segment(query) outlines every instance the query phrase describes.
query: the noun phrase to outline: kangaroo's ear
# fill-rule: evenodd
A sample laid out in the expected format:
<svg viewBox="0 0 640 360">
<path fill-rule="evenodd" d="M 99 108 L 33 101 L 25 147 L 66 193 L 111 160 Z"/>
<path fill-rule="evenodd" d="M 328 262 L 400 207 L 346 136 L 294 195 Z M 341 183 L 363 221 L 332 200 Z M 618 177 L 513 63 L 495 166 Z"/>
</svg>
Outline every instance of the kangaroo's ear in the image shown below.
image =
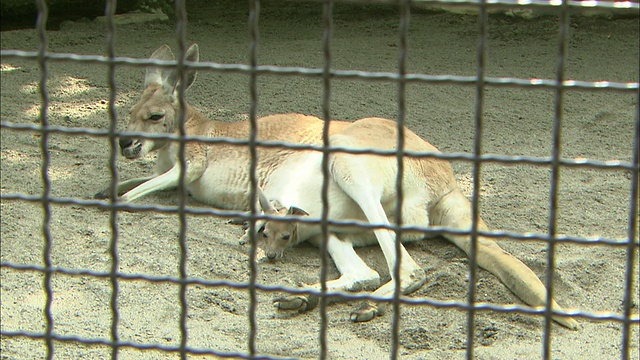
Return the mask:
<svg viewBox="0 0 640 360">
<path fill-rule="evenodd" d="M 145 82 L 145 87 L 152 83 L 163 85 L 165 77 L 163 76 L 163 72 L 162 68 L 154 67 L 150 67 L 146 69 Z M 151 55 L 150 59 L 153 60 L 171 61 L 175 60 L 174 54 L 172 52 L 169 46 L 165 44 L 159 48 Z M 166 73 L 166 69 L 164 72 Z"/>
<path fill-rule="evenodd" d="M 177 86 L 181 79 L 181 74 L 175 69 L 170 71 L 163 85 L 168 89 L 175 90 Z M 197 44 L 193 44 L 185 53 L 185 61 L 190 62 L 199 62 L 199 48 Z M 186 79 L 186 90 L 192 85 L 196 78 L 197 72 L 195 69 L 186 69 L 187 74 Z"/>
<path fill-rule="evenodd" d="M 310 215 L 306 212 L 306 211 L 294 206 L 293 206 L 291 207 L 290 207 L 287 213 L 287 215 L 308 216 Z"/>
<path fill-rule="evenodd" d="M 193 44 L 187 51 L 186 56 L 186 61 L 197 63 L 199 62 L 199 48 L 197 44 Z M 187 89 L 191 87 L 191 86 L 194 82 L 196 78 L 197 72 L 195 69 L 189 69 L 189 72 L 187 78 Z"/>
<path fill-rule="evenodd" d="M 150 56 L 150 59 L 157 60 L 161 60 L 168 61 L 175 60 L 175 58 L 173 52 L 172 52 L 170 47 L 166 44 L 165 44 L 161 46 Z"/>
</svg>

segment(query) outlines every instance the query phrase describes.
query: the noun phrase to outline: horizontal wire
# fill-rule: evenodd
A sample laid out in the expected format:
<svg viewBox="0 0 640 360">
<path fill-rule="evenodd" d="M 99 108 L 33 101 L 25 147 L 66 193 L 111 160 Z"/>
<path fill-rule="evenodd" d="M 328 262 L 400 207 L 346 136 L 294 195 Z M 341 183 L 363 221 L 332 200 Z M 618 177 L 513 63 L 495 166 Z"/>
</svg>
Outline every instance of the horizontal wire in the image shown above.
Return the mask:
<svg viewBox="0 0 640 360">
<path fill-rule="evenodd" d="M 400 74 L 391 72 L 375 72 L 355 70 L 341 70 L 329 69 L 327 76 L 322 68 L 284 67 L 279 66 L 261 65 L 254 67 L 242 64 L 223 64 L 203 61 L 198 63 L 190 62 L 184 62 L 184 68 L 246 74 L 255 72 L 259 75 L 273 75 L 319 77 L 328 76 L 332 78 L 390 81 L 400 80 Z M 559 84 L 554 80 L 533 78 L 529 79 L 502 77 L 484 77 L 485 86 L 529 88 L 542 88 L 554 90 L 559 86 L 564 89 L 599 90 L 606 89 L 618 91 L 637 91 L 640 87 L 639 82 L 588 81 L 566 80 Z M 176 61 L 168 61 L 122 57 L 109 58 L 104 56 L 94 55 L 81 55 L 70 53 L 56 53 L 48 52 L 43 55 L 49 60 L 122 65 L 145 67 L 167 67 L 174 68 L 178 65 Z M 475 76 L 440 75 L 430 75 L 413 73 L 401 76 L 404 82 L 411 83 L 452 84 L 474 86 L 479 82 Z M 21 58 L 37 60 L 39 53 L 32 51 L 10 50 L 1 50 L 0 56 L 10 58 Z"/>
<path fill-rule="evenodd" d="M 266 220 L 281 222 L 294 222 L 313 225 L 319 225 L 323 222 L 319 218 L 301 217 L 288 215 L 282 216 L 277 216 L 265 214 L 251 214 L 247 212 L 207 208 L 186 207 L 182 209 L 177 206 L 149 205 L 142 205 L 126 203 L 121 203 L 102 200 L 89 200 L 70 197 L 51 197 L 47 200 L 52 204 L 67 205 L 77 205 L 85 207 L 91 207 L 106 210 L 116 209 L 120 211 L 143 212 L 152 212 L 170 214 L 177 214 L 181 211 L 187 214 L 198 216 L 212 216 L 233 219 L 242 219 L 247 221 Z M 516 240 L 539 241 L 554 241 L 560 243 L 570 243 L 586 245 L 603 245 L 624 247 L 628 246 L 629 239 L 619 240 L 601 237 L 589 238 L 561 235 L 551 237 L 548 235 L 497 230 L 485 231 L 479 230 L 478 235 L 495 238 L 508 238 Z M 421 232 L 427 234 L 436 234 L 469 235 L 470 231 L 446 227 L 432 226 L 426 227 L 416 226 L 376 224 L 355 220 L 344 220 L 328 219 L 327 223 L 333 227 L 356 227 L 373 230 L 377 229 L 398 230 L 413 232 Z M 16 201 L 41 202 L 41 197 L 34 195 L 28 195 L 20 193 L 1 193 L 0 199 Z M 632 245 L 640 249 L 640 243 L 635 239 Z"/>
<path fill-rule="evenodd" d="M 412 0 L 412 5 L 434 5 L 445 8 L 453 7 L 488 8 L 537 8 L 544 7 L 555 12 L 562 4 L 562 0 L 489 0 L 485 1 L 479 0 Z M 638 10 L 639 6 L 638 2 L 626 1 L 618 1 L 614 2 L 608 1 L 582 0 L 567 1 L 567 5 L 575 10 L 585 9 L 586 10 L 599 9 L 627 11 L 628 10 Z M 400 0 L 335 0 L 338 2 L 344 3 L 373 4 L 397 4 Z M 310 2 L 315 1 L 323 1 L 321 0 L 305 0 Z"/>
<path fill-rule="evenodd" d="M 553 161 L 551 157 L 540 157 L 513 155 L 484 154 L 479 157 L 473 154 L 458 152 L 445 153 L 441 152 L 430 152 L 404 151 L 405 157 L 416 158 L 434 158 L 450 160 L 473 161 L 477 159 L 483 162 L 490 163 L 545 165 L 550 165 Z M 188 135 L 182 136 L 174 134 L 158 134 L 122 131 L 115 134 L 125 137 L 136 137 L 148 139 L 193 142 L 208 144 L 222 144 L 238 146 L 247 146 L 250 142 L 244 139 L 226 138 L 222 137 L 216 138 Z M 77 127 L 49 126 L 45 127 L 35 124 L 4 122 L 0 122 L 0 127 L 20 131 L 33 131 L 47 133 L 53 133 L 69 135 L 87 135 L 97 137 L 108 137 L 111 133 L 107 130 L 102 130 Z M 616 170 L 630 170 L 637 171 L 638 167 L 629 162 L 617 160 L 602 161 L 583 158 L 577 159 L 560 159 L 558 164 L 568 167 L 587 167 Z M 255 144 L 259 147 L 268 148 L 280 148 L 284 149 L 321 151 L 326 150 L 322 145 L 300 144 L 277 141 L 256 140 Z M 396 156 L 396 151 L 368 148 L 356 149 L 344 147 L 332 147 L 325 148 L 329 153 L 365 154 L 384 156 Z"/>
<path fill-rule="evenodd" d="M 0 268 L 8 268 L 20 271 L 31 271 L 43 273 L 59 274 L 71 276 L 88 276 L 107 279 L 114 275 L 120 280 L 139 281 L 145 281 L 155 283 L 162 283 L 196 285 L 208 287 L 228 287 L 240 290 L 249 289 L 249 282 L 236 282 L 228 280 L 206 280 L 193 277 L 183 278 L 172 276 L 145 275 L 138 273 L 131 274 L 119 272 L 114 273 L 85 270 L 75 270 L 67 268 L 57 267 L 46 268 L 42 266 L 17 264 L 9 262 L 0 262 Z M 518 304 L 500 304 L 481 302 L 470 304 L 465 300 L 442 300 L 426 297 L 414 296 L 410 297 L 402 296 L 399 302 L 410 305 L 424 305 L 439 308 L 454 308 L 462 310 L 472 309 L 481 311 L 512 312 L 534 315 L 544 315 L 546 311 L 544 307 L 534 307 Z M 383 303 L 391 303 L 394 298 L 375 296 L 370 293 L 356 293 L 336 291 L 328 291 L 324 292 L 310 288 L 292 287 L 277 285 L 268 285 L 256 283 L 254 288 L 267 292 L 284 292 L 297 295 L 311 295 L 338 298 L 345 300 L 370 300 Z M 553 309 L 553 315 L 578 317 L 602 321 L 607 320 L 619 322 L 630 321 L 634 323 L 640 323 L 640 316 L 636 314 L 628 319 L 624 316 L 613 312 L 607 311 L 590 312 L 577 309 L 566 309 L 562 310 Z"/>
</svg>

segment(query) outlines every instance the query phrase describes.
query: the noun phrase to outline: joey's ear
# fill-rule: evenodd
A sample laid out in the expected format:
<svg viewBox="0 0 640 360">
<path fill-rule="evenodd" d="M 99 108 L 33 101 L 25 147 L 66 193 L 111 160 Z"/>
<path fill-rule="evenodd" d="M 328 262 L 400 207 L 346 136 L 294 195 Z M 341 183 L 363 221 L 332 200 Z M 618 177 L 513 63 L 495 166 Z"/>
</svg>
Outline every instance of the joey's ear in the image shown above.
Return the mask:
<svg viewBox="0 0 640 360">
<path fill-rule="evenodd" d="M 264 193 L 260 187 L 257 188 L 259 202 L 262 209 L 266 214 L 275 214 L 278 212 L 277 211 L 269 201 L 267 198 L 266 194 Z"/>
<path fill-rule="evenodd" d="M 182 78 L 181 74 L 175 69 L 169 72 L 168 76 L 165 80 L 163 84 L 167 90 L 174 91 L 177 87 Z M 193 44 L 185 53 L 185 61 L 190 62 L 199 62 L 199 48 L 197 44 Z M 186 73 L 186 90 L 192 85 L 196 78 L 197 71 L 194 69 L 185 69 Z"/>
<path fill-rule="evenodd" d="M 293 206 L 291 207 L 290 207 L 287 213 L 287 215 L 308 216 L 309 215 L 307 212 L 297 207 Z"/>
<path fill-rule="evenodd" d="M 152 83 L 163 84 L 164 80 L 163 72 L 162 68 L 154 67 L 150 67 L 146 69 L 145 82 L 145 87 Z M 159 48 L 151 55 L 150 59 L 153 60 L 171 61 L 175 59 L 174 55 L 171 50 L 169 46 L 165 44 Z"/>
<path fill-rule="evenodd" d="M 271 199 L 270 202 L 275 210 L 279 212 L 283 210 L 286 207 L 282 205 L 281 202 L 275 199 Z"/>
<path fill-rule="evenodd" d="M 290 240 L 293 244 L 297 244 L 300 242 L 298 236 L 298 225 L 299 224 L 295 223 L 293 229 Z"/>
</svg>

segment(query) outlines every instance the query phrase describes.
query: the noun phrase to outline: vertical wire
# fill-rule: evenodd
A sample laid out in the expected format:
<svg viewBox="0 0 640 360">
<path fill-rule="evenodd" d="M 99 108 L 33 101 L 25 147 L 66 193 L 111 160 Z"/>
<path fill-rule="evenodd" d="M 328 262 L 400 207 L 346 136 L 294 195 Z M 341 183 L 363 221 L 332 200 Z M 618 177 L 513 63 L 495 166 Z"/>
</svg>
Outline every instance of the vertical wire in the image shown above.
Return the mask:
<svg viewBox="0 0 640 360">
<path fill-rule="evenodd" d="M 321 296 L 319 305 L 320 317 L 321 318 L 319 339 L 320 351 L 319 358 L 324 360 L 327 356 L 327 327 L 328 323 L 327 308 L 326 285 L 328 269 L 327 245 L 329 234 L 328 226 L 329 206 L 329 201 L 328 192 L 330 180 L 329 157 L 329 131 L 331 120 L 331 111 L 330 107 L 331 93 L 331 55 L 330 42 L 332 34 L 332 26 L 333 0 L 327 0 L 323 5 L 323 39 L 322 43 L 323 57 L 323 97 L 322 108 L 324 123 L 322 137 L 323 144 L 322 163 L 322 171 L 323 181 L 321 191 L 322 210 L 321 217 L 321 228 L 322 240 L 320 245 L 321 261 L 320 277 L 321 291 Z"/>
<path fill-rule="evenodd" d="M 258 129 L 257 122 L 258 91 L 257 88 L 257 74 L 256 69 L 258 65 L 258 43 L 259 29 L 258 25 L 259 7 L 259 0 L 249 0 L 249 25 L 250 44 L 249 48 L 250 76 L 249 86 L 250 96 L 250 105 L 249 114 L 250 132 L 248 141 L 250 156 L 249 172 L 250 178 L 250 208 L 251 216 L 248 230 L 251 236 L 250 265 L 249 293 L 250 301 L 248 312 L 248 316 L 250 329 L 248 343 L 249 357 L 254 359 L 256 352 L 257 320 L 256 321 L 257 298 L 257 291 L 256 287 L 257 275 L 258 270 L 256 261 L 257 253 L 257 243 L 255 240 L 256 215 L 258 211 L 256 202 L 258 182 L 257 175 L 257 166 L 258 156 L 256 142 Z"/>
<path fill-rule="evenodd" d="M 48 127 L 49 126 L 48 117 L 49 96 L 47 86 L 48 70 L 46 56 L 47 43 L 46 30 L 46 26 L 48 15 L 48 9 L 45 0 L 37 0 L 38 13 L 36 27 L 39 40 L 38 51 L 38 62 L 41 72 L 41 76 L 39 82 L 39 91 L 42 102 L 40 113 L 41 130 L 40 149 L 42 155 L 41 174 L 41 178 L 43 186 L 42 193 L 42 200 L 43 216 L 42 231 L 44 240 L 43 249 L 43 262 L 45 270 L 43 281 L 43 287 L 45 294 L 45 307 L 44 305 L 45 329 L 44 338 L 46 349 L 46 359 L 53 359 L 54 353 L 54 346 L 52 336 L 54 325 L 54 321 L 52 313 L 53 292 L 51 287 L 52 269 L 51 251 L 52 245 L 52 238 L 50 230 L 51 214 L 51 206 L 50 202 L 51 188 L 51 183 L 48 174 L 49 166 L 51 161 L 48 149 L 49 136 Z"/>
<path fill-rule="evenodd" d="M 555 269 L 555 254 L 558 199 L 558 191 L 560 172 L 561 140 L 563 109 L 563 98 L 564 90 L 562 86 L 564 79 L 565 62 L 567 53 L 567 38 L 569 22 L 568 0 L 563 0 L 560 10 L 559 19 L 558 52 L 558 56 L 556 72 L 556 84 L 554 104 L 554 117 L 551 164 L 548 235 L 546 281 L 547 289 L 544 319 L 543 358 L 548 360 L 551 356 L 551 341 L 552 321 L 553 277 Z"/>
<path fill-rule="evenodd" d="M 111 354 L 111 359 L 117 359 L 119 348 L 117 344 L 119 340 L 118 328 L 119 322 L 118 298 L 119 292 L 119 284 L 117 274 L 119 267 L 118 242 L 119 238 L 118 219 L 117 207 L 111 206 L 109 213 L 109 222 L 111 229 L 111 236 L 109 246 L 109 252 L 111 257 L 110 282 L 111 287 L 110 308 L 112 317 L 111 321 L 110 334 L 112 343 Z M 110 149 L 109 160 L 109 170 L 111 178 L 111 182 L 109 192 L 112 206 L 117 200 L 117 185 L 119 177 L 116 164 L 118 153 L 117 130 L 118 120 L 115 106 L 117 89 L 116 90 L 115 68 L 115 64 L 110 62 L 107 69 L 108 73 L 109 96 L 108 109 L 110 124 L 108 131 L 108 137 Z M 107 18 L 107 53 L 110 60 L 114 59 L 116 55 L 115 48 L 115 23 L 114 19 L 116 8 L 116 0 L 110 0 L 106 2 L 105 14 Z"/>
<path fill-rule="evenodd" d="M 633 160 L 634 169 L 631 174 L 632 178 L 631 183 L 628 228 L 625 287 L 623 310 L 624 318 L 622 332 L 622 350 L 621 359 L 630 359 L 631 319 L 633 302 L 632 295 L 634 280 L 634 271 L 636 251 L 635 239 L 638 234 L 638 211 L 640 164 L 640 92 L 637 92 L 636 113 Z"/>
<path fill-rule="evenodd" d="M 176 30 L 178 53 L 177 65 L 176 70 L 180 75 L 180 80 L 178 86 L 178 102 L 179 106 L 178 117 L 178 129 L 180 137 L 179 145 L 178 158 L 180 168 L 178 186 L 179 200 L 178 204 L 179 230 L 179 245 L 180 249 L 179 264 L 179 276 L 181 281 L 179 290 L 180 310 L 179 324 L 180 336 L 180 343 L 179 347 L 180 357 L 183 360 L 187 359 L 187 349 L 188 336 L 187 319 L 188 315 L 187 286 L 186 280 L 188 276 L 187 271 L 188 247 L 186 242 L 187 222 L 186 214 L 185 210 L 187 198 L 186 181 L 186 173 L 188 164 L 186 160 L 186 143 L 184 138 L 186 135 L 185 122 L 187 119 L 187 106 L 185 98 L 185 94 L 188 84 L 186 84 L 189 69 L 185 68 L 186 54 L 186 22 L 187 18 L 185 0 L 175 0 L 176 22 Z"/>
<path fill-rule="evenodd" d="M 406 69 L 410 10 L 409 1 L 405 0 L 399 3 L 399 32 L 398 85 L 397 94 L 398 92 L 397 107 L 398 111 L 397 120 L 397 139 L 396 160 L 397 164 L 396 185 L 396 205 L 394 222 L 396 226 L 395 233 L 395 242 L 396 262 L 393 269 L 393 281 L 395 282 L 392 307 L 393 308 L 392 333 L 391 359 L 397 359 L 399 347 L 399 334 L 401 283 L 402 247 L 401 241 L 402 237 L 402 209 L 404 198 L 403 180 L 404 176 L 404 164 L 405 130 L 404 124 L 406 113 Z"/>
<path fill-rule="evenodd" d="M 488 21 L 487 12 L 485 5 L 487 1 L 483 0 L 479 9 L 478 22 L 478 40 L 477 61 L 476 78 L 477 76 L 476 89 L 475 118 L 474 153 L 472 174 L 473 182 L 473 190 L 471 202 L 471 212 L 472 222 L 470 231 L 469 268 L 468 303 L 469 305 L 467 323 L 467 359 L 472 360 L 474 356 L 475 326 L 475 314 L 477 262 L 478 223 L 479 215 L 479 196 L 481 169 L 482 163 L 480 159 L 482 148 L 484 95 L 485 85 L 486 61 L 486 49 Z"/>
</svg>

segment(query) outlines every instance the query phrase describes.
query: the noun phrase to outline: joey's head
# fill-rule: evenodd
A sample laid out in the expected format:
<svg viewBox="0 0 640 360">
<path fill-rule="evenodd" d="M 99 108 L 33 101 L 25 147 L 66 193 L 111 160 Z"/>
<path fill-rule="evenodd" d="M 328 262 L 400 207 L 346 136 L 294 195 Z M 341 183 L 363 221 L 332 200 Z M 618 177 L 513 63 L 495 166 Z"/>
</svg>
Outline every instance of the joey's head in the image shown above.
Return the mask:
<svg viewBox="0 0 640 360">
<path fill-rule="evenodd" d="M 266 220 L 258 230 L 258 235 L 268 259 L 272 260 L 282 257 L 285 249 L 290 244 L 294 244 L 298 242 L 298 224 L 290 221 Z M 305 211 L 296 207 L 284 207 L 276 201 L 269 201 L 261 190 L 259 190 L 259 199 L 263 212 L 268 215 L 277 216 L 308 216 L 309 214 Z"/>
<path fill-rule="evenodd" d="M 179 115 L 178 90 L 182 76 L 175 68 L 159 67 L 151 67 L 146 70 L 145 81 L 145 89 L 138 103 L 133 106 L 130 112 L 130 119 L 126 132 L 141 132 L 151 134 L 172 134 L 178 129 L 177 119 Z M 167 140 L 138 137 L 120 137 L 119 144 L 123 156 L 130 159 L 139 158 L 166 145 Z M 151 55 L 150 60 L 175 61 L 174 55 L 168 45 L 163 45 Z M 185 60 L 189 62 L 199 62 L 199 50 L 197 44 L 193 44 L 185 54 Z M 196 79 L 196 71 L 192 69 L 186 69 L 186 88 L 190 87 Z"/>
</svg>

